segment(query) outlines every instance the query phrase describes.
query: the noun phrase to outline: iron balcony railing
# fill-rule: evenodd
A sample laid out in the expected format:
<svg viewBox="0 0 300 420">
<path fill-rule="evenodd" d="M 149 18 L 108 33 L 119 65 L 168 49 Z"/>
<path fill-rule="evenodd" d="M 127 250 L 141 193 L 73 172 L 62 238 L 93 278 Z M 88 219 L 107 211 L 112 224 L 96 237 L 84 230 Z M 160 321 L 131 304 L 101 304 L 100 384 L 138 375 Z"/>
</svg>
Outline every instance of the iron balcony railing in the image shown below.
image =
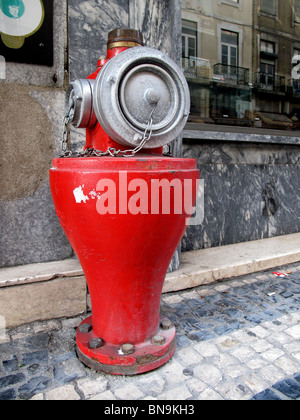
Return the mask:
<svg viewBox="0 0 300 420">
<path fill-rule="evenodd" d="M 285 77 L 266 73 L 259 72 L 254 74 L 254 87 L 259 89 L 272 91 L 275 92 L 285 92 L 286 88 Z"/>
<path fill-rule="evenodd" d="M 250 72 L 248 68 L 246 68 L 218 63 L 213 66 L 213 76 L 215 76 L 215 78 L 224 82 L 239 85 L 248 85 L 250 80 L 249 81 L 249 76 Z"/>
</svg>

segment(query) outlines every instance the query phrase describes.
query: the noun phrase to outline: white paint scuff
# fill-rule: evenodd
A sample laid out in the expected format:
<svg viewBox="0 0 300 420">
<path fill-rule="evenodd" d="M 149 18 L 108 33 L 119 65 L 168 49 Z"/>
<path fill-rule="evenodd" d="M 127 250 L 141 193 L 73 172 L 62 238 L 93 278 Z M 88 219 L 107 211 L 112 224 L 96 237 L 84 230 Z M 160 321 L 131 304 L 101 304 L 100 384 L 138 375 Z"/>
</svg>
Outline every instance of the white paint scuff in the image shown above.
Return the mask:
<svg viewBox="0 0 300 420">
<path fill-rule="evenodd" d="M 100 199 L 101 195 L 101 194 L 96 192 L 95 189 L 93 190 L 89 193 L 90 197 L 94 200 L 96 199 Z"/>
<path fill-rule="evenodd" d="M 75 189 L 74 188 L 73 194 L 75 198 L 77 204 L 81 204 L 82 202 L 86 203 L 90 198 L 91 197 L 92 200 L 99 199 L 100 199 L 101 195 L 101 194 L 96 192 L 95 189 L 90 192 L 89 195 L 89 196 L 85 195 L 83 191 L 84 185 L 82 185 Z"/>
<path fill-rule="evenodd" d="M 84 195 L 83 191 L 84 185 L 82 185 L 75 189 L 74 189 L 73 193 L 77 204 L 79 204 L 83 202 L 86 203 L 89 199 L 89 197 L 85 195 Z"/>
</svg>

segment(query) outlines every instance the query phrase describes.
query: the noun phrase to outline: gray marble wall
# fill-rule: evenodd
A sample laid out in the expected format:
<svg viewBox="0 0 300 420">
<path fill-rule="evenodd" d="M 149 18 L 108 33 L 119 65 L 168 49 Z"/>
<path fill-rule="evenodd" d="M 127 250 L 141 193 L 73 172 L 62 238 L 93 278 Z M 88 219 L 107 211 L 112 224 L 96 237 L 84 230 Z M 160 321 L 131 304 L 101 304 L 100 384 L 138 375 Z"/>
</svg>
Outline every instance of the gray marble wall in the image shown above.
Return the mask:
<svg viewBox="0 0 300 420">
<path fill-rule="evenodd" d="M 62 116 L 64 112 L 65 92 L 65 57 L 67 34 L 67 23 L 66 0 L 54 0 L 54 65 L 50 67 L 17 63 L 6 63 L 6 79 L 0 81 L 0 146 L 1 150 L 0 161 L 0 267 L 14 266 L 37 262 L 41 262 L 67 258 L 71 256 L 73 252 L 58 221 L 53 204 L 48 181 L 48 173 L 53 157 L 59 153 L 62 128 Z"/>
<path fill-rule="evenodd" d="M 69 71 L 71 80 L 84 77 L 95 71 L 99 57 L 106 54 L 107 36 L 111 30 L 120 27 L 129 27 L 142 30 L 145 45 L 161 50 L 178 62 L 181 58 L 181 0 L 88 0 L 68 0 L 69 30 Z"/>
<path fill-rule="evenodd" d="M 118 27 L 134 27 L 143 31 L 146 45 L 161 49 L 176 60 L 180 60 L 181 0 L 54 0 L 54 67 L 34 66 L 26 64 L 6 63 L 6 80 L 0 80 L 0 145 L 1 149 L 0 166 L 0 267 L 12 266 L 63 259 L 73 256 L 73 252 L 62 230 L 55 212 L 49 188 L 48 173 L 53 157 L 57 157 L 60 151 L 64 110 L 65 92 L 69 79 L 84 78 L 96 70 L 98 58 L 106 53 L 107 33 Z M 84 142 L 84 132 L 72 130 L 73 148 L 82 149 Z M 181 153 L 181 140 L 173 143 L 174 153 Z M 172 265 L 177 267 L 179 255 L 175 255 Z"/>
<path fill-rule="evenodd" d="M 106 54 L 108 32 L 119 27 L 129 27 L 140 30 L 143 34 L 145 46 L 156 48 L 167 54 L 179 63 L 181 58 L 181 0 L 92 0 L 88 1 L 80 0 L 68 0 L 69 30 L 69 65 L 70 81 L 79 78 L 85 78 L 96 70 L 99 57 Z M 85 130 L 72 130 L 71 134 L 72 150 L 77 151 L 82 149 L 85 143 Z M 172 143 L 171 148 L 173 155 L 180 157 L 182 141 L 179 137 Z M 180 249 L 174 256 L 169 269 L 171 271 L 179 267 L 180 257 Z"/>
<path fill-rule="evenodd" d="M 300 147 L 296 144 L 275 144 L 243 142 L 236 142 L 216 140 L 193 140 L 184 140 L 183 153 L 184 157 L 193 157 L 197 159 L 200 172 L 205 184 L 204 199 L 204 219 L 201 225 L 189 227 L 183 241 L 183 251 L 206 248 L 299 232 L 300 228 Z"/>
<path fill-rule="evenodd" d="M 100 56 L 106 56 L 107 46 L 107 36 L 110 31 L 119 27 L 129 27 L 140 30 L 143 34 L 145 45 L 151 47 L 159 49 L 168 55 L 180 65 L 181 59 L 181 0 L 92 0 L 88 1 L 82 0 L 68 0 L 69 29 L 69 73 L 71 81 L 80 78 L 85 78 L 96 70 L 98 60 Z M 85 143 L 85 130 L 72 130 L 71 137 L 73 151 L 81 150 Z M 171 144 L 171 151 L 174 156 L 181 156 L 182 150 L 182 141 L 180 137 Z"/>
</svg>

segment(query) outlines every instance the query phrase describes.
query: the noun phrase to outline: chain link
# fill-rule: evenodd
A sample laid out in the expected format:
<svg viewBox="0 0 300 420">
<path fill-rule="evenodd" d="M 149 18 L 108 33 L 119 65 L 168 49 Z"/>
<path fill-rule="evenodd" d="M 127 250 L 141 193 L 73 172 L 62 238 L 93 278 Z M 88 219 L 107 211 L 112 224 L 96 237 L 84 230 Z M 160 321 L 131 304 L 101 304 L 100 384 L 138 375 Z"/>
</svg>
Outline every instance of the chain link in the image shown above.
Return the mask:
<svg viewBox="0 0 300 420">
<path fill-rule="evenodd" d="M 75 103 L 73 99 L 70 104 L 69 108 L 63 120 L 63 125 L 62 146 L 62 150 L 60 156 L 61 157 L 71 157 L 72 153 L 68 148 L 70 138 L 69 137 L 69 124 L 72 120 L 73 119 Z"/>
<path fill-rule="evenodd" d="M 62 148 L 62 151 L 60 157 L 64 158 L 71 157 L 91 157 L 89 156 L 100 157 L 106 156 L 117 157 L 119 156 L 124 157 L 134 157 L 136 153 L 140 151 L 151 138 L 152 134 L 153 123 L 153 119 L 152 117 L 156 107 L 155 103 L 151 112 L 148 123 L 142 138 L 140 144 L 133 149 L 123 150 L 110 147 L 106 152 L 92 148 L 88 148 L 84 151 L 80 152 L 75 155 L 72 152 L 68 147 L 69 143 L 69 125 L 72 120 L 72 112 L 74 112 L 74 102 L 72 102 L 69 108 L 67 113 L 64 118 L 63 123 Z"/>
</svg>

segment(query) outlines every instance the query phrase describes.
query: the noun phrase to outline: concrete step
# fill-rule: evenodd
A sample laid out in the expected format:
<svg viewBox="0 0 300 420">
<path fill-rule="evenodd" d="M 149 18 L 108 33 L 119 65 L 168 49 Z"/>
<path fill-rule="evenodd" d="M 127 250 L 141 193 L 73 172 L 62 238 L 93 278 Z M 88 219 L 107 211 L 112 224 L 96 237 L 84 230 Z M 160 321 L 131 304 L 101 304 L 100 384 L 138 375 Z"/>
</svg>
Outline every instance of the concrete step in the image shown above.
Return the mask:
<svg viewBox="0 0 300 420">
<path fill-rule="evenodd" d="M 88 306 L 86 281 L 79 262 L 75 259 L 0 269 L 0 318 L 7 328 L 13 327 L 39 320 L 75 316 L 86 311 Z M 182 254 L 180 269 L 173 273 L 167 273 L 163 293 L 174 292 L 212 283 L 235 277 L 257 272 L 300 261 L 300 233 L 295 234 L 226 246 L 188 252 Z"/>
<path fill-rule="evenodd" d="M 212 283 L 230 278 L 266 270 L 288 264 L 294 263 L 300 261 L 300 233 L 294 234 L 219 247 L 188 252 L 182 254 L 180 269 L 173 273 L 167 275 L 164 287 L 164 292 L 168 292 L 177 291 L 198 286 Z"/>
</svg>

